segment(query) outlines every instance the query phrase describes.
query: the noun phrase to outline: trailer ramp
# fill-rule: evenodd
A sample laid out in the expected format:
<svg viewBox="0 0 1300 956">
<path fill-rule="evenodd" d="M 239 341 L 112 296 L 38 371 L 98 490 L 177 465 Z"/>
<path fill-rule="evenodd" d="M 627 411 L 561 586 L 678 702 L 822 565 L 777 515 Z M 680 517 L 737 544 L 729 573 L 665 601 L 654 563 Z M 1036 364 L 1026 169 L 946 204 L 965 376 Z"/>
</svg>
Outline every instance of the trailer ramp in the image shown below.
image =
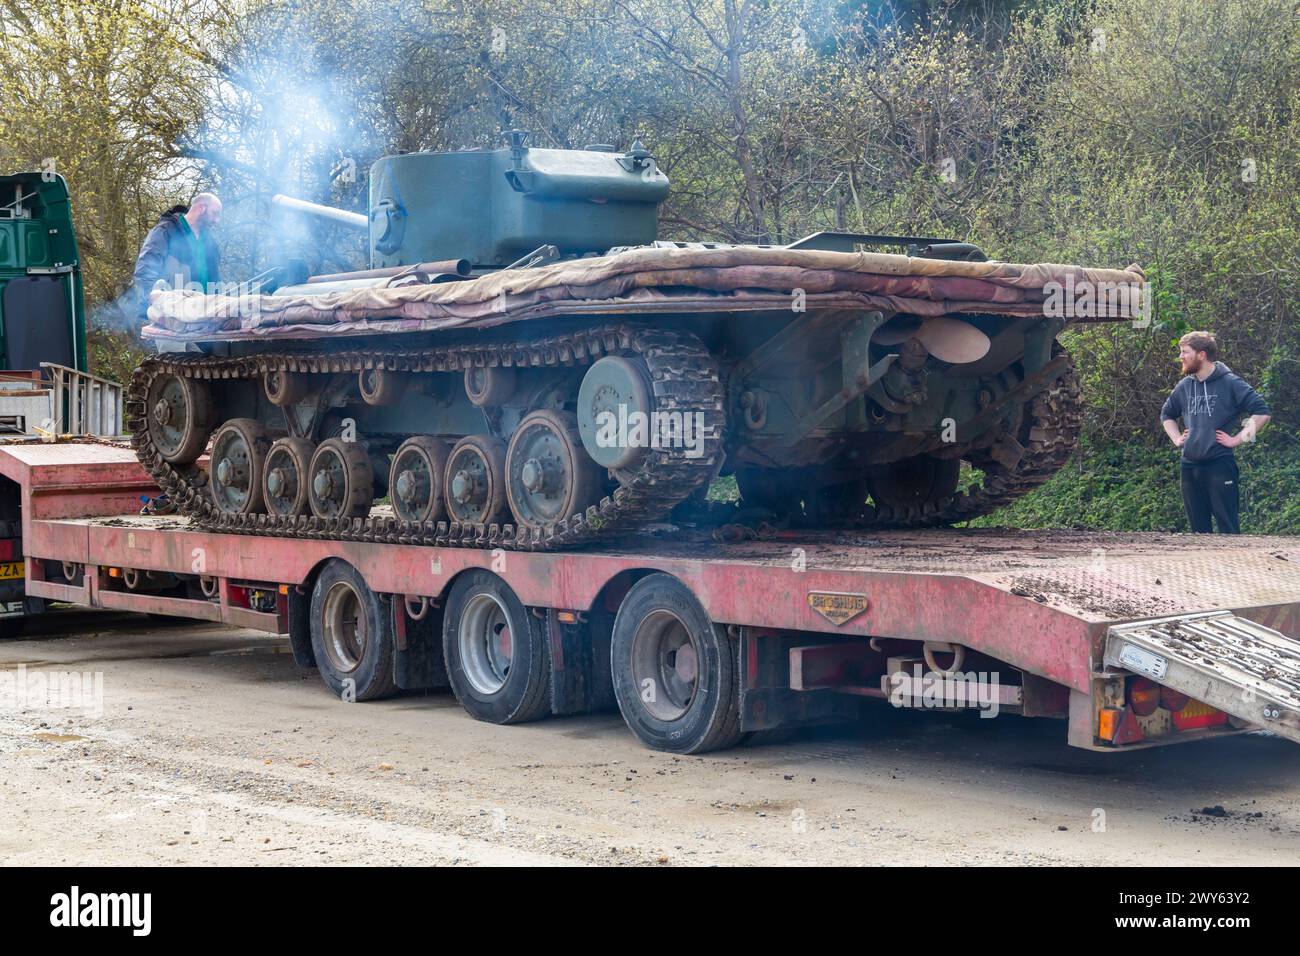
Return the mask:
<svg viewBox="0 0 1300 956">
<path fill-rule="evenodd" d="M 1269 628 L 1224 610 L 1159 618 L 1112 626 L 1108 631 L 1103 660 L 1106 665 L 1136 673 L 1223 711 L 1240 720 L 1300 743 L 1300 642 Z"/>
</svg>

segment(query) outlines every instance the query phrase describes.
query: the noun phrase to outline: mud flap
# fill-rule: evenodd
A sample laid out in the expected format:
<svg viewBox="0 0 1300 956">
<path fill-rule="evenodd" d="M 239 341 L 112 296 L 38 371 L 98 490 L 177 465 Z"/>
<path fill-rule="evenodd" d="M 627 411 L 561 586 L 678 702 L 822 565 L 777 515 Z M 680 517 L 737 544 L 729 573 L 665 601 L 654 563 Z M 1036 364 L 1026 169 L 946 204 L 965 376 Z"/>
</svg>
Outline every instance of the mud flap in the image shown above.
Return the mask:
<svg viewBox="0 0 1300 956">
<path fill-rule="evenodd" d="M 287 615 L 290 646 L 296 666 L 303 671 L 313 670 L 316 666 L 310 631 L 310 593 L 302 593 L 300 588 L 290 587 L 287 595 L 288 603 Z"/>
<path fill-rule="evenodd" d="M 443 657 L 442 635 L 443 617 L 441 607 L 427 606 L 420 621 L 410 619 L 400 595 L 391 600 L 395 638 L 394 661 L 394 681 L 401 690 L 432 690 L 445 689 L 450 686 Z"/>
<path fill-rule="evenodd" d="M 610 672 L 610 640 L 614 616 L 602 608 L 592 609 L 581 624 L 562 624 L 555 609 L 546 613 L 546 628 L 551 658 L 551 710 L 555 716 L 605 712 L 617 709 Z"/>
<path fill-rule="evenodd" d="M 1272 629 L 1225 611 L 1167 617 L 1112 626 L 1108 631 L 1103 658 L 1104 664 L 1138 674 L 1214 707 L 1252 725 L 1300 743 L 1300 643 Z"/>
</svg>

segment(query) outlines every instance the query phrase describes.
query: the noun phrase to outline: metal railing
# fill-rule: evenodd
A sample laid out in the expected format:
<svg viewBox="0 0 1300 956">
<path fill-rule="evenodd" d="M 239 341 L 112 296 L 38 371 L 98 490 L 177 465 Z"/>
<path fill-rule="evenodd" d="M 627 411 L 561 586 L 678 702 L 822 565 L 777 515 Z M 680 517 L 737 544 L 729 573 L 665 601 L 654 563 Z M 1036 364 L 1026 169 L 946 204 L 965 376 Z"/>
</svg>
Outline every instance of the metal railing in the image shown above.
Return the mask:
<svg viewBox="0 0 1300 956">
<path fill-rule="evenodd" d="M 41 368 L 49 375 L 52 394 L 52 431 L 56 434 L 87 435 L 110 437 L 123 435 L 122 415 L 124 404 L 124 385 L 81 371 L 54 363 L 41 363 Z"/>
</svg>

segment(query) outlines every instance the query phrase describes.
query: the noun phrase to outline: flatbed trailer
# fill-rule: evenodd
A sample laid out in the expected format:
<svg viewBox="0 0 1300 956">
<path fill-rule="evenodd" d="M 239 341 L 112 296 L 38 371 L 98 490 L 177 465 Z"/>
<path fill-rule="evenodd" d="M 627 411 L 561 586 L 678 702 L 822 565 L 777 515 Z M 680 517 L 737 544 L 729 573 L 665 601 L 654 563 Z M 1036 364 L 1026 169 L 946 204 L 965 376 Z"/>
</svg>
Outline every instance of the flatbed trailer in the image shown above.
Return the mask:
<svg viewBox="0 0 1300 956">
<path fill-rule="evenodd" d="M 29 443 L 0 445 L 0 473 L 20 499 L 28 595 L 49 601 L 216 621 L 287 636 L 298 665 L 318 669 L 331 691 L 358 700 L 450 686 L 470 714 L 500 724 L 618 707 L 632 730 L 649 746 L 688 754 L 733 745 L 750 732 L 803 724 L 869 718 L 874 697 L 902 706 L 1061 718 L 1071 746 L 1113 751 L 1262 729 L 1300 742 L 1300 538 L 957 529 L 857 534 L 688 529 L 665 527 L 594 551 L 530 552 L 207 533 L 176 517 L 139 515 L 141 499 L 158 493 L 128 447 L 117 443 Z"/>
</svg>

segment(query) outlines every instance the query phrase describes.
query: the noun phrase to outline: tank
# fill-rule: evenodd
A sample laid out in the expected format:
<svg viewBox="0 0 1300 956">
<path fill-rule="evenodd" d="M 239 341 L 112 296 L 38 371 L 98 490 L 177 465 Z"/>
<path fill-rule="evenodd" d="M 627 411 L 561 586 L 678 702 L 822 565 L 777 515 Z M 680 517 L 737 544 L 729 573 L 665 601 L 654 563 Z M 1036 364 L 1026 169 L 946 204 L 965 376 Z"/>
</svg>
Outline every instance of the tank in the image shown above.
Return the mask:
<svg viewBox="0 0 1300 956">
<path fill-rule="evenodd" d="M 576 547 L 702 510 L 705 493 L 716 478 L 734 475 L 741 502 L 727 516 L 821 529 L 943 525 L 984 515 L 1043 483 L 1065 463 L 1077 443 L 1081 418 L 1080 384 L 1057 335 L 1071 322 L 1137 319 L 1141 272 L 992 262 L 973 244 L 940 238 L 821 232 L 782 247 L 667 241 L 658 238 L 658 209 L 670 185 L 646 148 L 533 149 L 515 132 L 507 149 L 386 156 L 371 167 L 368 216 L 281 198 L 284 209 L 316 217 L 321 227 L 365 229 L 370 253 L 365 270 L 310 277 L 282 269 L 279 282 L 216 295 L 184 290 L 154 292 L 145 331 L 161 349 L 134 373 L 128 410 L 139 458 L 180 510 L 214 531 L 530 549 Z M 1112 286 L 1104 308 L 1088 307 L 1080 289 Z"/>
</svg>

